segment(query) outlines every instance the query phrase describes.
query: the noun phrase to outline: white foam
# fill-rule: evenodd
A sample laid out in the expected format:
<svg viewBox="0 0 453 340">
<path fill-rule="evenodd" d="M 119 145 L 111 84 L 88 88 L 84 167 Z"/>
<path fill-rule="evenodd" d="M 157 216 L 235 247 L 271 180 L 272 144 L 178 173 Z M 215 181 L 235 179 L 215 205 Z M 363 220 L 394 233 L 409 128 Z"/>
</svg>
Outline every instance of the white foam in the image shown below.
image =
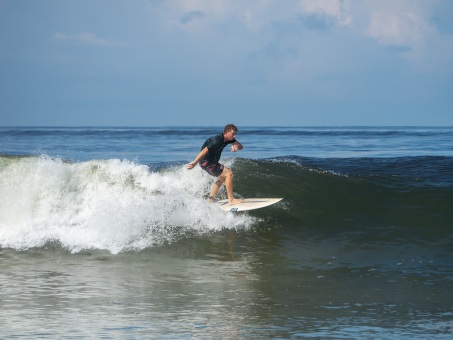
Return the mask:
<svg viewBox="0 0 453 340">
<path fill-rule="evenodd" d="M 106 249 L 113 253 L 129 250 L 142 249 L 167 242 L 171 242 L 187 233 L 204 233 L 229 228 L 248 228 L 255 220 L 249 216 L 243 215 L 226 214 L 216 207 L 208 203 L 202 196 L 209 191 L 214 179 L 198 169 L 189 171 L 183 166 L 174 167 L 158 172 L 151 172 L 146 166 L 116 159 L 91 161 L 79 163 L 66 163 L 61 160 L 44 156 L 40 157 L 21 158 L 0 162 L 0 247 L 6 248 L 23 249 L 42 246 L 51 241 L 56 241 L 74 253 L 86 249 Z"/>
</svg>

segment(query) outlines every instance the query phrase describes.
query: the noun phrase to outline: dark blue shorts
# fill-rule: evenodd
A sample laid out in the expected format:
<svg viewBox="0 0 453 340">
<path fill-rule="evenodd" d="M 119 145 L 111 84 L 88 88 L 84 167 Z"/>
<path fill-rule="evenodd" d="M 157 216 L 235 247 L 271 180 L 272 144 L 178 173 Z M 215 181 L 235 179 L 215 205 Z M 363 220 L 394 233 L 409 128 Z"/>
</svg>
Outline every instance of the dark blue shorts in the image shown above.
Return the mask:
<svg viewBox="0 0 453 340">
<path fill-rule="evenodd" d="M 201 168 L 206 171 L 206 172 L 212 176 L 217 177 L 223 172 L 224 167 L 225 166 L 219 163 L 216 163 L 208 165 L 208 162 L 206 161 L 200 163 Z"/>
</svg>

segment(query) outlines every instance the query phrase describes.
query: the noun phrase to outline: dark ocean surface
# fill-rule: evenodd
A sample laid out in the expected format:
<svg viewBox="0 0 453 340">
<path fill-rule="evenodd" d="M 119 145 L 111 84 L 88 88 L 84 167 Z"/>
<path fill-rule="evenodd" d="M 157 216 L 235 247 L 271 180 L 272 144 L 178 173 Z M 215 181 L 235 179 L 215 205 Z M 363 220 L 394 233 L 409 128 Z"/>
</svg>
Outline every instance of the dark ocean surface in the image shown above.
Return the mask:
<svg viewBox="0 0 453 340">
<path fill-rule="evenodd" d="M 247 338 L 388 339 L 449 339 L 453 337 L 453 127 L 240 127 L 237 137 L 245 149 L 233 154 L 226 147 L 221 161 L 234 171 L 234 192 L 237 197 L 284 197 L 283 201 L 271 207 L 245 213 L 225 213 L 204 199 L 215 180 L 197 167 L 189 172 L 184 165 L 194 159 L 205 139 L 220 132 L 222 127 L 95 128 L 28 128 L 0 127 L 0 338 L 180 338 L 227 339 Z"/>
</svg>

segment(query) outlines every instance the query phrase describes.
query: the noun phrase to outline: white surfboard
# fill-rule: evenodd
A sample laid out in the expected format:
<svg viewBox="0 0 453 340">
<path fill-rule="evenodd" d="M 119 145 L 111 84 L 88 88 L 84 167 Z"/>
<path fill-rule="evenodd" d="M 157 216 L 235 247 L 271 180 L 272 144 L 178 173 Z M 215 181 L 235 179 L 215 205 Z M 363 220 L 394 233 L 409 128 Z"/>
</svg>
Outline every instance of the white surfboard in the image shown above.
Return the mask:
<svg viewBox="0 0 453 340">
<path fill-rule="evenodd" d="M 252 210 L 261 208 L 269 206 L 274 204 L 282 200 L 284 198 L 248 198 L 243 200 L 244 202 L 230 206 L 228 203 L 228 200 L 221 200 L 215 203 L 215 204 L 219 205 L 222 210 L 227 211 L 236 212 Z"/>
</svg>

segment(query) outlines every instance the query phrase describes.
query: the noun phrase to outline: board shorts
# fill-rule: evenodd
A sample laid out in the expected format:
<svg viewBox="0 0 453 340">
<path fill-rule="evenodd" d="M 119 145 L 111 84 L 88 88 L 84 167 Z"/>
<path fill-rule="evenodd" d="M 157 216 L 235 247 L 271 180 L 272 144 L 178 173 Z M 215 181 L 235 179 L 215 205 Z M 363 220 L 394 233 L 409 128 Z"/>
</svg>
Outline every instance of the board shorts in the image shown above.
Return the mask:
<svg viewBox="0 0 453 340">
<path fill-rule="evenodd" d="M 208 162 L 206 161 L 202 161 L 204 162 L 200 162 L 200 167 L 212 176 L 217 177 L 222 173 L 224 169 L 224 165 L 220 164 L 221 163 L 216 163 L 208 165 Z"/>
</svg>

